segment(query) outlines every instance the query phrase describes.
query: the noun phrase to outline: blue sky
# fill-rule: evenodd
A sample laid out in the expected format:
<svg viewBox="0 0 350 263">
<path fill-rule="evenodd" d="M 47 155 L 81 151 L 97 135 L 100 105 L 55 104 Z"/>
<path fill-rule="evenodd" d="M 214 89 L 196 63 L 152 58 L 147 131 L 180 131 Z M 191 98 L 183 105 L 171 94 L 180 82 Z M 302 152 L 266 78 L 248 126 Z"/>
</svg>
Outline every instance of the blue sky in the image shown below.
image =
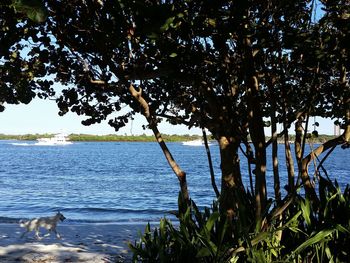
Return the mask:
<svg viewBox="0 0 350 263">
<path fill-rule="evenodd" d="M 5 134 L 12 134 L 57 133 L 61 132 L 70 133 L 78 133 L 102 135 L 105 134 L 116 134 L 113 128 L 109 126 L 107 120 L 103 123 L 89 126 L 85 126 L 80 123 L 84 118 L 73 113 L 68 113 L 64 116 L 59 116 L 57 106 L 54 101 L 34 99 L 30 104 L 26 105 L 22 104 L 18 105 L 5 105 L 6 107 L 5 111 L 0 113 L 0 133 Z M 132 134 L 136 135 L 144 133 L 150 135 L 153 133 L 149 130 L 143 130 L 141 126 L 147 124 L 143 116 L 139 115 L 132 123 L 129 122 L 127 126 L 120 130 L 116 133 L 121 135 L 128 134 L 128 135 Z M 164 122 L 159 125 L 160 131 L 165 134 L 201 134 L 201 129 L 193 129 L 189 130 L 186 126 L 174 126 Z M 329 119 L 316 118 L 316 121 L 320 123 L 318 130 L 320 134 L 334 134 L 333 121 Z M 266 135 L 270 135 L 270 131 L 266 130 Z"/>
</svg>

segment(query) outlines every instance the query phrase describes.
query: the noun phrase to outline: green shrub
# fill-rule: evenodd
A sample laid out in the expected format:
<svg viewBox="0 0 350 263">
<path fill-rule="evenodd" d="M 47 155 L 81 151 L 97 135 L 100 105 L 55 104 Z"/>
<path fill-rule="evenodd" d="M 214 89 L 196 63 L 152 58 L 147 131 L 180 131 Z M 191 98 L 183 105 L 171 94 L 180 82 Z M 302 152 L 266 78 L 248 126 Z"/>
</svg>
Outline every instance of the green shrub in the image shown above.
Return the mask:
<svg viewBox="0 0 350 263">
<path fill-rule="evenodd" d="M 229 256 L 228 252 L 230 248 L 230 243 L 225 241 L 228 224 L 226 217 L 221 216 L 216 203 L 214 203 L 211 211 L 207 208 L 201 213 L 193 201 L 184 212 L 180 212 L 178 216 L 179 220 L 179 224 L 174 225 L 168 220 L 164 218 L 160 223 L 159 228 L 155 228 L 152 233 L 149 223 L 146 227 L 145 232 L 141 237 L 140 242 L 135 242 L 135 245 L 128 244 L 134 254 L 134 262 L 223 262 L 228 260 Z M 180 208 L 183 204 L 179 204 Z"/>
<path fill-rule="evenodd" d="M 333 184 L 322 177 L 319 189 L 320 203 L 316 205 L 300 195 L 286 196 L 280 205 L 267 210 L 263 218 L 258 220 L 254 216 L 254 212 L 247 209 L 253 197 L 249 195 L 244 196 L 244 200 L 240 200 L 241 206 L 236 216 L 230 221 L 220 211 L 215 201 L 210 209 L 206 208 L 200 212 L 193 200 L 188 207 L 179 199 L 179 223 L 173 224 L 167 219 L 162 219 L 158 228 L 151 229 L 150 224 L 146 226 L 145 233 L 141 236 L 140 241 L 129 245 L 133 253 L 133 262 L 299 262 L 350 262 L 350 191 L 348 186 L 342 193 L 337 183 Z"/>
</svg>

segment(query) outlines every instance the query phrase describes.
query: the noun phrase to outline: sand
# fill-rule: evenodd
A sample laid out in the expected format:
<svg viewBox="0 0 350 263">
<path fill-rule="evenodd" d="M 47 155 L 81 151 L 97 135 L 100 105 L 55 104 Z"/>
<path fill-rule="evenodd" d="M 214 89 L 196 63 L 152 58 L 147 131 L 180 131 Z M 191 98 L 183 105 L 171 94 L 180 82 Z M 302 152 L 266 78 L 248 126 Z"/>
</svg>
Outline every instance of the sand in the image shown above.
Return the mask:
<svg viewBox="0 0 350 263">
<path fill-rule="evenodd" d="M 37 262 L 43 263 L 80 262 L 92 263 L 127 262 L 131 262 L 132 255 L 127 245 L 129 241 L 133 243 L 139 239 L 138 231 L 143 232 L 146 224 L 73 224 L 67 223 L 59 224 L 57 229 L 62 238 L 57 240 L 56 235 L 52 234 L 38 241 L 32 232 L 21 238 L 21 234 L 25 231 L 17 224 L 5 224 L 0 224 L 0 263 L 24 262 L 28 263 Z M 45 229 L 41 229 L 41 236 L 47 233 Z"/>
</svg>

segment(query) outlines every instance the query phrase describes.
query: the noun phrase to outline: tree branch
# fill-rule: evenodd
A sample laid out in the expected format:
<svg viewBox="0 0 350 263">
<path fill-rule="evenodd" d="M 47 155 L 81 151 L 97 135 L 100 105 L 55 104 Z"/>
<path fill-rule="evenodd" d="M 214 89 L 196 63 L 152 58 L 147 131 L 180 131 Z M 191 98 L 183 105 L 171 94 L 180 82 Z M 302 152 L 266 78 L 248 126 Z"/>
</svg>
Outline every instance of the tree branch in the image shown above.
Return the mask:
<svg viewBox="0 0 350 263">
<path fill-rule="evenodd" d="M 303 183 L 304 184 L 306 193 L 315 204 L 319 204 L 319 200 L 316 194 L 315 188 L 314 187 L 311 183 L 310 178 L 308 172 L 308 167 L 311 161 L 318 157 L 321 154 L 329 149 L 334 147 L 335 146 L 346 143 L 349 143 L 350 135 L 350 125 L 347 125 L 346 129 L 342 135 L 326 142 L 322 144 L 317 148 L 306 156 L 302 161 L 302 171 L 301 175 Z"/>
<path fill-rule="evenodd" d="M 143 114 L 146 118 L 149 124 L 149 126 L 152 130 L 155 136 L 157 141 L 161 148 L 170 166 L 178 178 L 180 185 L 182 195 L 185 201 L 189 203 L 189 195 L 187 185 L 186 177 L 186 173 L 182 170 L 174 159 L 172 155 L 164 141 L 161 134 L 158 129 L 156 120 L 152 115 L 150 111 L 149 106 L 145 99 L 142 96 L 142 91 L 141 87 L 138 92 L 131 83 L 128 90 L 134 98 L 138 101 L 143 109 Z"/>
<path fill-rule="evenodd" d="M 202 128 L 203 138 L 206 150 L 209 166 L 211 178 L 212 187 L 213 187 L 215 193 L 217 198 L 219 198 L 220 194 L 220 193 L 217 187 L 215 180 L 215 176 L 212 162 L 210 150 L 208 144 L 208 142 L 205 130 L 206 129 Z"/>
</svg>

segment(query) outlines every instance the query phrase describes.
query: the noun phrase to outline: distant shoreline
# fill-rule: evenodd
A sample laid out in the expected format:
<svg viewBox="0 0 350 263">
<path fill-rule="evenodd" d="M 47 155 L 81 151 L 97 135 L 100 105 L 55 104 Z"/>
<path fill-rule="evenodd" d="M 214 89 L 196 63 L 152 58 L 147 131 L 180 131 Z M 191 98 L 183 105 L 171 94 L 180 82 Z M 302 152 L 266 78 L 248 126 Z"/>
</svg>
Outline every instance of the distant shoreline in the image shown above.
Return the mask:
<svg viewBox="0 0 350 263">
<path fill-rule="evenodd" d="M 70 141 L 77 142 L 155 142 L 156 140 L 154 136 L 146 135 L 115 135 L 111 134 L 107 135 L 101 135 L 79 134 L 70 134 L 68 137 Z M 54 136 L 56 134 L 36 134 L 14 135 L 10 135 L 0 134 L 0 140 L 12 140 L 29 141 L 33 141 L 39 138 L 49 138 Z M 170 142 L 178 142 L 194 140 L 201 138 L 199 135 L 166 135 L 162 135 L 164 140 Z"/>
<path fill-rule="evenodd" d="M 74 142 L 156 142 L 154 136 L 148 135 L 115 135 L 111 134 L 107 135 L 76 134 L 69 134 L 69 139 Z M 49 138 L 54 136 L 54 134 L 36 134 L 14 135 L 0 134 L 0 140 L 10 140 L 31 141 L 36 140 L 39 138 Z M 200 135 L 170 135 L 164 134 L 163 139 L 168 142 L 181 142 L 194 140 L 202 138 Z M 337 136 L 331 135 L 319 135 L 318 137 L 312 138 L 313 142 L 318 144 L 323 143 L 327 141 L 336 137 Z M 290 135 L 290 143 L 294 143 L 295 138 L 294 135 Z M 277 141 L 280 144 L 284 144 L 283 140 L 279 138 Z M 212 140 L 210 136 L 208 136 L 208 140 Z M 268 141 L 270 137 L 266 137 L 266 141 Z"/>
</svg>

